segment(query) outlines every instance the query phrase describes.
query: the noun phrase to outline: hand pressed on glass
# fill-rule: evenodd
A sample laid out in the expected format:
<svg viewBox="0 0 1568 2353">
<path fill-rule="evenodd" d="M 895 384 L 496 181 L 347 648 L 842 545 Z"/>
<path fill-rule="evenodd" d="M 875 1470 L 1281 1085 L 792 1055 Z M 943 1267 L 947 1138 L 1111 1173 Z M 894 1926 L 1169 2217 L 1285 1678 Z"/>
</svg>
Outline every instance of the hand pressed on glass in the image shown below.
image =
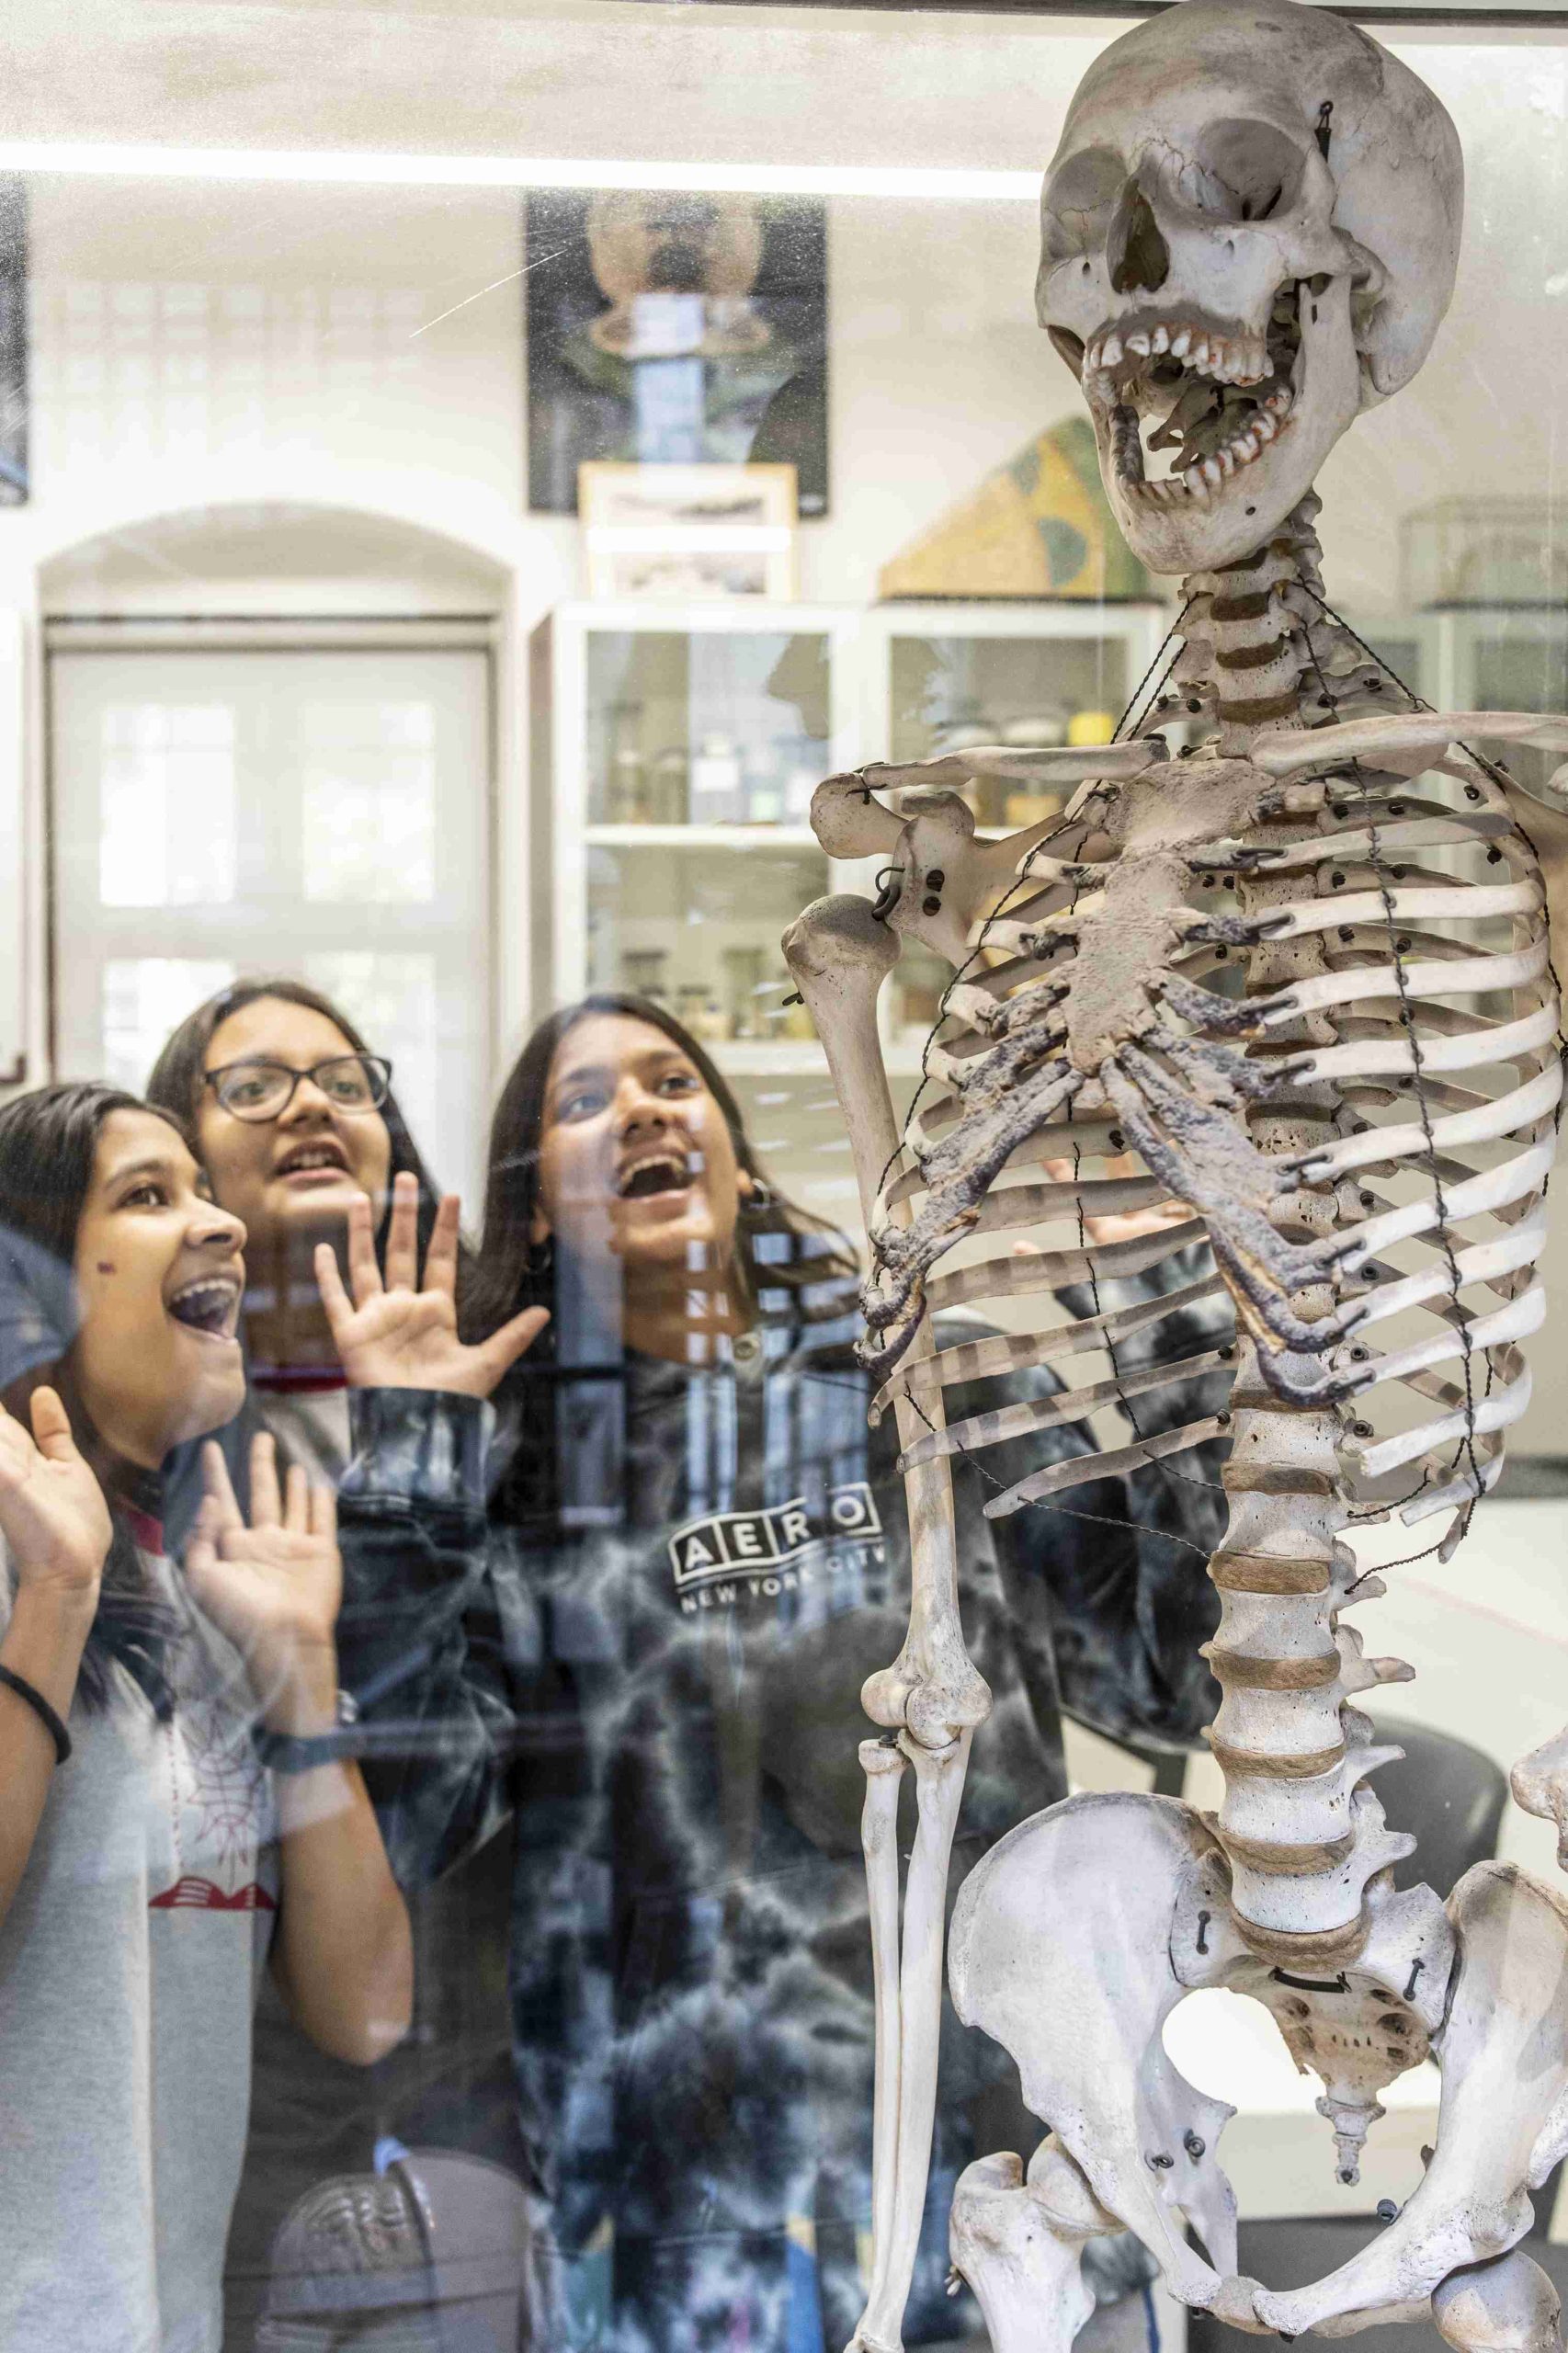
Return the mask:
<svg viewBox="0 0 1568 2353">
<path fill-rule="evenodd" d="M 35 1391 L 30 1401 L 31 1432 L 0 1406 L 0 1524 L 20 1587 L 49 1589 L 57 1598 L 79 1602 L 88 1620 L 96 1610 L 100 1577 L 112 1534 L 108 1506 L 97 1478 L 77 1449 L 59 1394 L 47 1385 Z"/>
<path fill-rule="evenodd" d="M 1084 1235 L 1089 1245 L 1098 1247 L 1162 1232 L 1188 1221 L 1193 1213 L 1185 1202 L 1169 1198 L 1140 1210 L 1100 1215 L 1084 1214 Z M 1144 1174 L 1135 1154 L 1126 1153 L 1106 1160 L 1103 1176 L 1111 1179 L 1135 1179 Z M 1079 1175 L 1071 1158 L 1048 1158 L 1041 1163 L 1044 1175 L 1052 1183 L 1074 1184 Z M 1022 1255 L 1037 1249 L 1038 1245 L 1021 1242 L 1015 1246 Z"/>
<path fill-rule="evenodd" d="M 337 1685 L 334 1633 L 342 1595 L 342 1566 L 337 1546 L 335 1497 L 329 1487 L 311 1484 L 301 1466 L 291 1466 L 280 1490 L 275 1441 L 259 1433 L 251 1451 L 251 1517 L 248 1525 L 236 1498 L 220 1447 L 210 1441 L 202 1450 L 205 1494 L 185 1559 L 186 1576 L 199 1605 L 244 1657 L 263 1718 L 269 1729 L 293 1733 L 328 1729 L 335 1720 Z"/>
<path fill-rule="evenodd" d="M 313 1257 L 317 1282 L 346 1377 L 352 1387 L 415 1388 L 487 1397 L 549 1321 L 548 1310 L 535 1307 L 514 1316 L 481 1344 L 467 1345 L 459 1334 L 456 1302 L 460 1202 L 455 1195 L 443 1196 L 433 1225 L 421 1284 L 416 1225 L 419 1188 L 411 1174 L 400 1173 L 394 1181 L 383 1275 L 376 1258 L 369 1199 L 361 1198 L 349 1208 L 347 1250 L 350 1292 L 345 1286 L 330 1245 L 318 1245 Z"/>
</svg>

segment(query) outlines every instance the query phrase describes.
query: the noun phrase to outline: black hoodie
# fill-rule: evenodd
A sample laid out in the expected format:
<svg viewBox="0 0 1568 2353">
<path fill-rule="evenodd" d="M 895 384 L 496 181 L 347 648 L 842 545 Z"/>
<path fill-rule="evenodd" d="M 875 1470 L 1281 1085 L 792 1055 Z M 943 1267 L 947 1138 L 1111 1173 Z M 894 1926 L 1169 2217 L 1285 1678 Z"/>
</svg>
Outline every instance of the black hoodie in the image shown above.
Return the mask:
<svg viewBox="0 0 1568 2353">
<path fill-rule="evenodd" d="M 907 1624 L 910 1548 L 892 1423 L 867 1428 L 868 1383 L 846 1347 L 794 1348 L 777 1333 L 737 1344 L 734 1361 L 707 1371 L 635 1357 L 583 1376 L 523 1365 L 507 1401 L 515 1449 L 499 1493 L 484 1599 L 468 1609 L 461 1671 L 448 1685 L 445 1757 L 409 1776 L 384 1817 L 402 1870 L 434 1873 L 511 1810 L 515 1857 L 511 1984 L 520 2122 L 558 2251 L 547 2295 L 550 2352 L 683 2353 L 695 2347 L 800 2353 L 846 2341 L 858 2313 L 869 2207 L 872 2016 L 867 1903 L 859 1836 L 863 1680 L 896 1657 Z M 986 1519 L 990 1488 L 1090 1444 L 1067 1427 L 954 1463 L 963 1626 L 994 1705 L 974 1739 L 951 1885 L 1004 1830 L 1064 1794 L 1055 1654 L 1072 1659 L 1080 1711 L 1188 1741 L 1208 1711 L 1197 1650 L 1215 1614 L 1202 1566 L 1221 1519 L 1214 1449 L 1179 1458 L 1177 1472 L 1089 1481 L 1051 1509 Z M 945 2012 L 932 2190 L 905 2335 L 911 2346 L 950 2339 L 975 2317 L 945 2297 L 947 2202 L 1011 2068 L 1000 2050 Z M 1170 1359 L 1213 1345 L 1227 1309 L 1209 1300 L 1153 1326 L 1144 1348 Z M 1056 1387 L 1043 1370 L 949 1392 L 953 1418 Z M 1195 1419 L 1219 1404 L 1210 1381 L 1160 1392 L 1160 1427 Z M 548 1382 L 557 1459 L 549 1478 L 538 1449 L 537 1382 Z M 1156 1270 L 1162 1291 L 1192 1278 L 1178 1258 Z M 944 1345 L 984 1328 L 945 1317 Z"/>
</svg>

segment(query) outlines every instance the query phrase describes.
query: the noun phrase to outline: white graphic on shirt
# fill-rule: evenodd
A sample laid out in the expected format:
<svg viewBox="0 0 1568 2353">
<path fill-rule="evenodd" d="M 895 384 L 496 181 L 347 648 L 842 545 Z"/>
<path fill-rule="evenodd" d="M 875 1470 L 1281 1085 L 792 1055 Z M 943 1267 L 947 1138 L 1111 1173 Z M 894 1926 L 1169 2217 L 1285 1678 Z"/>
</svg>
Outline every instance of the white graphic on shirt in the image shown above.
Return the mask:
<svg viewBox="0 0 1568 2353">
<path fill-rule="evenodd" d="M 165 1728 L 176 1873 L 174 1883 L 151 1899 L 150 1909 L 274 1910 L 277 1904 L 259 1870 L 263 1850 L 276 1836 L 268 1779 L 254 1750 L 245 1716 L 236 1713 L 232 1694 L 191 1689 L 189 1673 L 176 1677 L 179 1687 L 174 1721 Z"/>
<path fill-rule="evenodd" d="M 817 1570 L 831 1574 L 842 1566 L 883 1561 L 882 1529 L 871 1487 L 863 1482 L 838 1486 L 813 1506 L 801 1496 L 768 1508 L 706 1515 L 679 1528 L 667 1542 L 674 1584 L 684 1612 L 744 1599 L 769 1598 L 809 1580 Z"/>
</svg>

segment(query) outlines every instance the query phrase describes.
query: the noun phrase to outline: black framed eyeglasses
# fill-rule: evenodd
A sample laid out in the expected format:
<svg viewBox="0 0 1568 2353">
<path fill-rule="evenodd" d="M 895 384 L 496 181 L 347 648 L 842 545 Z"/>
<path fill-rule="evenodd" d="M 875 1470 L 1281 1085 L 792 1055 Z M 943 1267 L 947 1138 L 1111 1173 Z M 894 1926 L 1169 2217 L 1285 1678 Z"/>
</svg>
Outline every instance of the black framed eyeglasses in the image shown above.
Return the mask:
<svg viewBox="0 0 1568 2353">
<path fill-rule="evenodd" d="M 276 1120 L 287 1110 L 301 1080 L 309 1077 L 336 1110 L 351 1115 L 367 1114 L 381 1108 L 389 1099 L 392 1063 L 370 1055 L 351 1054 L 328 1059 L 306 1070 L 297 1070 L 279 1063 L 261 1059 L 241 1061 L 203 1073 L 203 1085 L 211 1088 L 220 1105 L 237 1120 L 262 1122 Z"/>
</svg>

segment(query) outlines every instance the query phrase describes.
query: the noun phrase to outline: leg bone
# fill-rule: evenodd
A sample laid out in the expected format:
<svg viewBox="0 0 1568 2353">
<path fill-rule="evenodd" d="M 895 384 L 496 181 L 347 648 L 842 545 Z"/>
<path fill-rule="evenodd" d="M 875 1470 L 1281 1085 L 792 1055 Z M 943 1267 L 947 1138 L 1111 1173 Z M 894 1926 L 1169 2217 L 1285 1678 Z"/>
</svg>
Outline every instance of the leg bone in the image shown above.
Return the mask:
<svg viewBox="0 0 1568 2353">
<path fill-rule="evenodd" d="M 1094 2296 L 1082 2276 L 1082 2247 L 1093 2236 L 1116 2233 L 1123 2226 L 1100 2206 L 1082 2172 L 1053 2135 L 1040 2143 L 1025 2177 L 1018 2157 L 1010 2154 L 992 2155 L 970 2165 L 959 2180 L 952 2207 L 949 2243 L 954 2267 L 977 2296 L 994 2353 L 1068 2353 L 1075 2335 L 1094 2308 Z"/>
<path fill-rule="evenodd" d="M 1460 2353 L 1562 2353 L 1561 2301 L 1551 2279 L 1518 2246 L 1504 2256 L 1454 2272 L 1434 2291 L 1431 2302 L 1432 2316 L 1444 2339 Z"/>
</svg>

